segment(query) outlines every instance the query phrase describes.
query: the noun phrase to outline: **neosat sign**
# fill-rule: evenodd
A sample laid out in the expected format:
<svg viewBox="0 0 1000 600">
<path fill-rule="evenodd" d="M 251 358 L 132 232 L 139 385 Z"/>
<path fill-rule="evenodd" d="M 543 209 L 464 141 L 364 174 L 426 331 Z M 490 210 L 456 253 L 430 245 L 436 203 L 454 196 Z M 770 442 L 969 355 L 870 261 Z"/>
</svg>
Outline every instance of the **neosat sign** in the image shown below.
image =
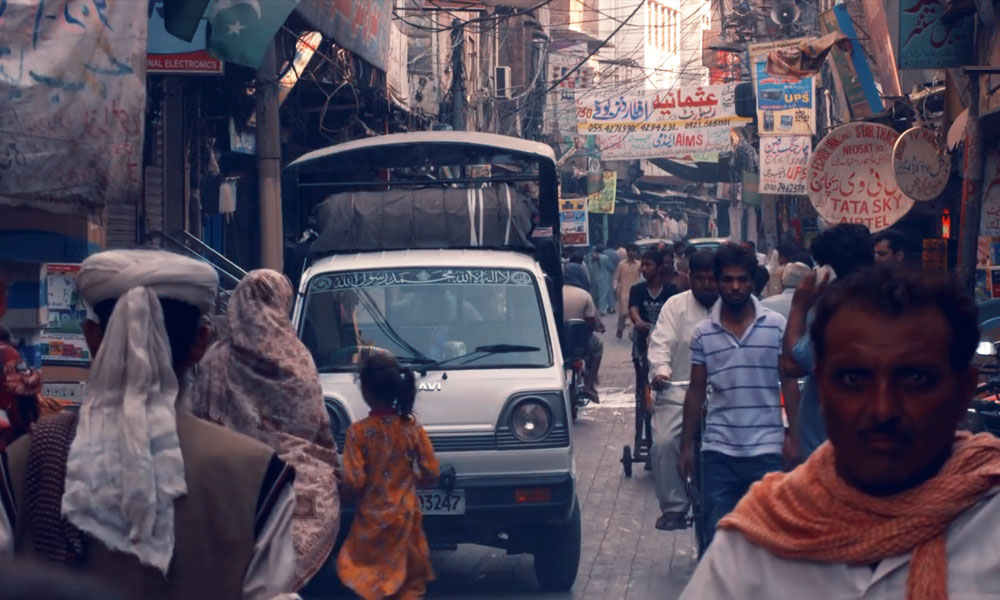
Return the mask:
<svg viewBox="0 0 1000 600">
<path fill-rule="evenodd" d="M 882 125 L 867 123 L 854 123 L 834 129 L 817 146 L 810 159 L 807 177 L 807 191 L 811 202 L 823 220 L 830 224 L 847 223 L 859 223 L 865 225 L 873 232 L 888 228 L 901 218 L 912 208 L 914 201 L 903 193 L 898 186 L 892 166 L 892 154 L 898 135 L 893 129 Z"/>
</svg>

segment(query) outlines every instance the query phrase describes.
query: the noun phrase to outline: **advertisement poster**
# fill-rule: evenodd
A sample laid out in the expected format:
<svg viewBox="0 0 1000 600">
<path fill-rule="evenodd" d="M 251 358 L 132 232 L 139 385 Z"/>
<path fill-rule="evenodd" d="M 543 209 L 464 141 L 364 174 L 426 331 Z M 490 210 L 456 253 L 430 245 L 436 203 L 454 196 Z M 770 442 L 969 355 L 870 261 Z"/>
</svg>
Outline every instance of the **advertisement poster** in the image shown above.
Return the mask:
<svg viewBox="0 0 1000 600">
<path fill-rule="evenodd" d="M 765 194 L 806 195 L 806 172 L 812 148 L 810 136 L 761 136 L 760 141 L 760 193 Z"/>
<path fill-rule="evenodd" d="M 980 235 L 987 237 L 1000 237 L 1000 149 L 995 148 L 986 152 L 984 170 L 983 189 L 983 198 Z"/>
<path fill-rule="evenodd" d="M 815 148 L 810 159 L 807 175 L 807 191 L 811 202 L 822 219 L 828 224 L 857 223 L 865 225 L 873 232 L 888 228 L 901 218 L 912 208 L 914 201 L 902 193 L 895 180 L 891 163 L 892 153 L 899 134 L 885 125 L 866 123 L 854 123 L 839 127 L 830 132 Z"/>
<path fill-rule="evenodd" d="M 838 4 L 831 10 L 819 15 L 818 20 L 819 27 L 824 34 L 841 31 L 850 40 L 851 50 L 846 53 L 837 46 L 833 47 L 830 55 L 836 76 L 837 87 L 846 100 L 854 119 L 863 119 L 882 113 L 885 109 L 874 79 L 863 48 L 858 40 L 858 35 L 845 4 Z"/>
<path fill-rule="evenodd" d="M 951 164 L 948 155 L 938 141 L 936 133 L 929 128 L 915 127 L 902 133 L 895 146 L 893 157 L 893 168 L 896 179 L 903 193 L 917 201 L 929 201 L 938 197 L 944 190 L 949 180 Z"/>
<path fill-rule="evenodd" d="M 671 131 L 644 132 L 617 134 L 608 134 L 597 136 L 602 160 L 631 160 L 649 158 L 667 158 L 690 162 L 718 162 L 718 153 L 732 150 L 732 128 L 741 125 L 743 121 L 721 119 L 722 124 L 713 126 L 694 123 L 687 123 L 682 125 L 664 124 Z"/>
<path fill-rule="evenodd" d="M 577 131 L 575 100 L 576 91 L 592 88 L 594 79 L 594 68 L 588 65 L 584 65 L 571 74 L 546 96 L 546 122 L 551 134 L 557 137 L 575 136 Z M 553 82 L 560 80 L 578 66 L 588 53 L 587 44 L 579 43 L 549 53 L 547 57 L 548 81 Z"/>
<path fill-rule="evenodd" d="M 46 280 L 48 323 L 40 335 L 42 364 L 79 365 L 84 366 L 90 362 L 90 354 L 84 338 L 81 326 L 86 317 L 87 312 L 77 288 L 77 276 L 81 266 L 77 264 L 62 264 L 50 263 L 45 266 L 47 271 Z"/>
<path fill-rule="evenodd" d="M 598 214 L 613 214 L 615 210 L 617 175 L 617 171 L 604 171 L 602 175 L 603 182 L 603 186 L 600 191 L 593 193 L 588 196 L 588 212 Z"/>
<path fill-rule="evenodd" d="M 800 46 L 805 37 L 774 42 L 748 44 L 757 101 L 758 127 L 761 135 L 811 135 L 816 131 L 815 110 L 815 82 L 813 77 L 798 79 L 770 75 L 766 70 L 767 56 L 769 51 Z"/>
<path fill-rule="evenodd" d="M 560 229 L 562 246 L 589 246 L 588 212 L 588 198 L 568 198 L 560 200 Z"/>
<path fill-rule="evenodd" d="M 942 19 L 946 2 L 942 0 L 901 0 L 899 6 L 899 31 L 903 32 L 899 39 L 898 58 L 899 68 L 907 69 L 955 68 L 970 64 L 973 58 L 974 40 L 975 11 L 957 19 Z"/>
</svg>

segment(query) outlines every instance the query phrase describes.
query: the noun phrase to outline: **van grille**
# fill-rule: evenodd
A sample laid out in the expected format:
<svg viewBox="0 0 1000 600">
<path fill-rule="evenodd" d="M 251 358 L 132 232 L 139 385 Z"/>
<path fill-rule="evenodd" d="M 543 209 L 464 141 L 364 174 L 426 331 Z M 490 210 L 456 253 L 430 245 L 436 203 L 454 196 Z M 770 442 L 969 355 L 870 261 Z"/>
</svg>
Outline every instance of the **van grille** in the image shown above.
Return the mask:
<svg viewBox="0 0 1000 600">
<path fill-rule="evenodd" d="M 496 433 L 469 434 L 461 435 L 438 434 L 429 436 L 435 451 L 440 452 L 482 451 L 493 450 L 515 450 L 569 447 L 569 433 L 566 425 L 556 425 L 546 438 L 538 442 L 530 443 L 521 441 L 508 428 L 502 428 Z"/>
<path fill-rule="evenodd" d="M 496 436 L 492 433 L 483 433 L 481 434 L 449 435 L 433 435 L 429 436 L 435 451 L 442 452 L 497 450 Z"/>
<path fill-rule="evenodd" d="M 547 437 L 538 442 L 525 442 L 518 439 L 510 429 L 505 428 L 498 431 L 496 436 L 498 449 L 503 450 L 538 449 L 566 447 L 570 445 L 568 428 L 564 425 L 555 425 Z"/>
</svg>

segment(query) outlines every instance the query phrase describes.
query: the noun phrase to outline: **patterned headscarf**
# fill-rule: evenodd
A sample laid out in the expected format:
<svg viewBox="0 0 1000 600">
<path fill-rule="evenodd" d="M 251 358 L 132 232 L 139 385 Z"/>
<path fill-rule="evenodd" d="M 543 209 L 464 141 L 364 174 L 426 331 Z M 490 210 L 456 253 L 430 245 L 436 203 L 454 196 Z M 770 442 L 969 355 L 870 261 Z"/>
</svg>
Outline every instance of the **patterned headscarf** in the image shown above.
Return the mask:
<svg viewBox="0 0 1000 600">
<path fill-rule="evenodd" d="M 228 305 L 228 329 L 210 349 L 200 364 L 200 373 L 190 395 L 191 407 L 195 415 L 256 439 L 273 447 L 278 456 L 296 469 L 294 488 L 296 500 L 293 534 L 297 558 L 296 589 L 309 580 L 320 568 L 332 550 L 338 532 L 340 509 L 334 470 L 339 461 L 313 357 L 297 337 L 289 319 L 293 291 L 287 278 L 275 271 L 263 269 L 248 273 L 237 287 Z"/>
</svg>

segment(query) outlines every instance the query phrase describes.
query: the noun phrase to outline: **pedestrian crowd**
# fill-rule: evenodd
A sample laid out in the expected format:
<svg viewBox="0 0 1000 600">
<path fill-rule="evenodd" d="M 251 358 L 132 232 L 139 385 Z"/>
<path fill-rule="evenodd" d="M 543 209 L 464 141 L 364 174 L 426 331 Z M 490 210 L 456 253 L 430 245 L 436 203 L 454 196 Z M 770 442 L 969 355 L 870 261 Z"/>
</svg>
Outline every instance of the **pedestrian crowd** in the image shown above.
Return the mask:
<svg viewBox="0 0 1000 600">
<path fill-rule="evenodd" d="M 1000 588 L 1000 564 L 988 533 L 1000 518 L 1000 440 L 956 431 L 978 384 L 972 360 L 980 335 L 976 302 L 947 277 L 906 266 L 906 237 L 891 231 L 871 235 L 862 225 L 840 224 L 817 234 L 808 253 L 790 244 L 780 245 L 766 267 L 752 244 L 723 243 L 714 251 L 670 246 L 603 248 L 571 257 L 564 269 L 564 318 L 589 323 L 588 388 L 596 396 L 604 315 L 617 313 L 617 337 L 630 325 L 638 392 L 646 392 L 651 419 L 650 464 L 661 514 L 653 526 L 663 530 L 686 529 L 695 498 L 701 559 L 682 599 L 805 598 L 822 590 L 823 597 L 884 597 L 924 600 L 988 596 Z M 285 275 L 264 269 L 246 274 L 231 296 L 223 323 L 208 321 L 217 299 L 218 274 L 204 263 L 154 249 L 97 253 L 82 263 L 77 286 L 90 311 L 82 329 L 94 358 L 84 400 L 76 411 L 40 396 L 39 374 L 25 365 L 6 330 L 0 327 L 0 459 L 0 554 L 67 568 L 53 573 L 4 567 L 6 591 L 45 597 L 161 598 L 211 597 L 265 599 L 296 597 L 331 564 L 344 585 L 363 598 L 421 598 L 433 574 L 416 490 L 443 477 L 428 436 L 414 416 L 415 374 L 387 354 L 375 353 L 361 361 L 357 379 L 370 416 L 349 426 L 343 449 L 337 448 L 314 361 L 289 321 L 295 291 Z M 334 560 L 343 503 L 356 507 L 348 534 Z"/>
<path fill-rule="evenodd" d="M 247 273 L 230 297 L 225 321 L 214 327 L 209 318 L 217 300 L 218 276 L 209 264 L 156 250 L 98 252 L 81 263 L 77 287 L 90 312 L 82 328 L 93 359 L 83 401 L 75 411 L 39 398 L 39 374 L 26 367 L 5 329 L 0 329 L 0 355 L 5 373 L 0 383 L 0 434 L 6 446 L 0 461 L 0 552 L 19 561 L 4 569 L 3 597 L 73 598 L 294 598 L 331 563 L 345 585 L 362 598 L 421 598 L 432 575 L 415 488 L 436 482 L 439 467 L 428 437 L 413 415 L 415 376 L 388 355 L 373 355 L 359 369 L 361 392 L 372 414 L 349 427 L 341 465 L 313 358 L 297 337 L 289 318 L 295 292 L 286 276 L 266 269 Z M 330 558 L 340 531 L 341 497 L 357 508 L 350 532 L 335 562 Z"/>
</svg>

